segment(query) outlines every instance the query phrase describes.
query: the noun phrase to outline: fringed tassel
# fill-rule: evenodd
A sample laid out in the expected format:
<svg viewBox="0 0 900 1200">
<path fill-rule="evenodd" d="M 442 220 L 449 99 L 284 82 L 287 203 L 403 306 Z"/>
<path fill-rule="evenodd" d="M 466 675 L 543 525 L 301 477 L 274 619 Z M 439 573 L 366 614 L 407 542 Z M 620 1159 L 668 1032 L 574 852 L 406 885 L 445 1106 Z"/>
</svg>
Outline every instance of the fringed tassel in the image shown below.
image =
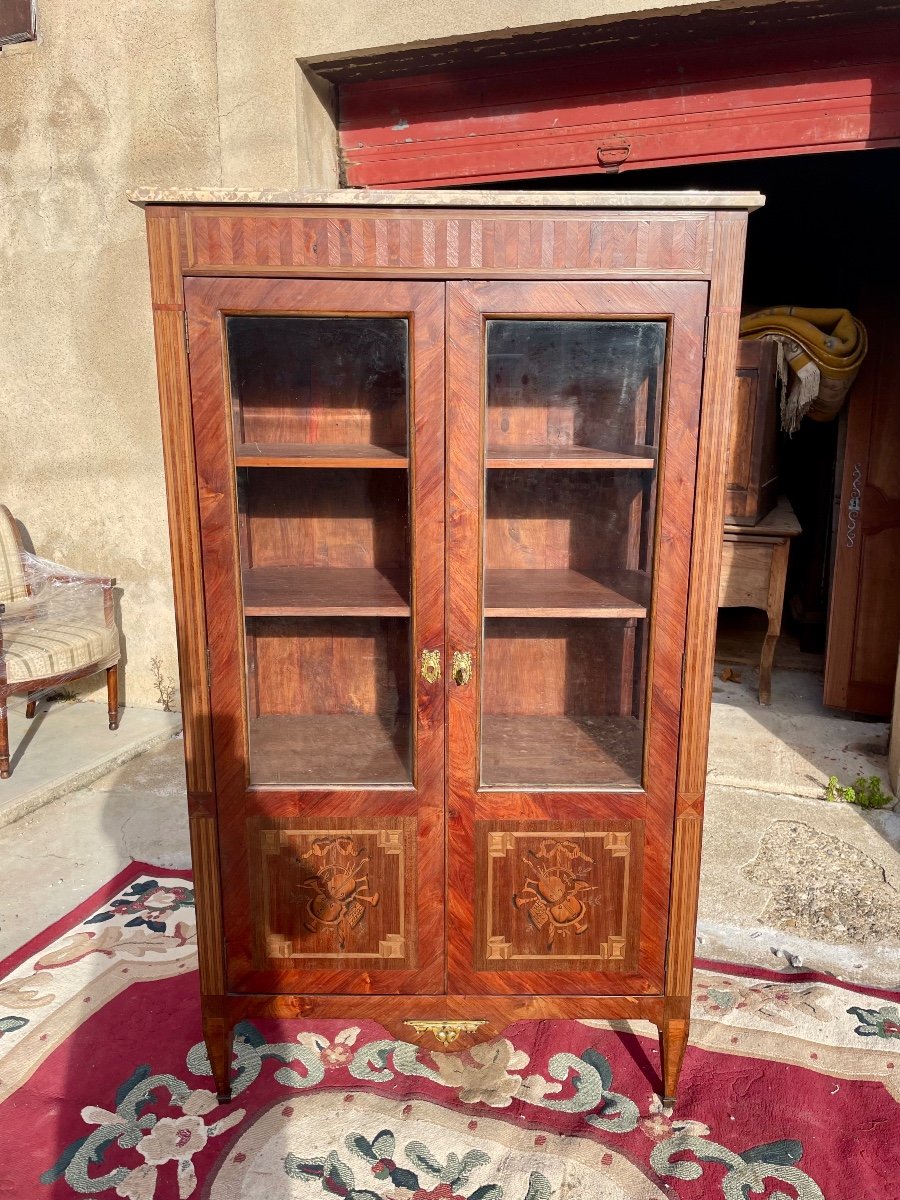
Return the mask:
<svg viewBox="0 0 900 1200">
<path fill-rule="evenodd" d="M 821 378 L 820 369 L 811 362 L 799 368 L 793 385 L 789 393 L 783 395 L 781 410 L 781 418 L 782 428 L 791 435 L 799 428 L 803 417 L 807 415 L 819 394 Z"/>
</svg>

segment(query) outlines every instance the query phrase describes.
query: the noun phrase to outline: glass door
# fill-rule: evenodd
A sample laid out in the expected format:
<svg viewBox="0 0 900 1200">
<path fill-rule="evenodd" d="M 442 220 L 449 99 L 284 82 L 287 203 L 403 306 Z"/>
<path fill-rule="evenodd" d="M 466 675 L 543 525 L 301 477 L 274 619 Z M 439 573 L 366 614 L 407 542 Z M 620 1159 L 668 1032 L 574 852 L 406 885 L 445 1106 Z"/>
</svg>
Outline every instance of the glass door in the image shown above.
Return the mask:
<svg viewBox="0 0 900 1200">
<path fill-rule="evenodd" d="M 409 406 L 409 320 L 405 316 L 226 315 L 225 334 L 230 373 L 247 686 L 249 774 L 251 786 L 338 787 L 412 784 Z"/>
<path fill-rule="evenodd" d="M 667 327 L 664 321 L 492 318 L 485 325 L 486 458 L 484 480 L 483 593 L 480 753 L 480 787 L 506 789 L 639 788 L 642 781 L 645 688 L 662 389 Z"/>
<path fill-rule="evenodd" d="M 450 693 L 450 871 L 455 919 L 451 918 L 451 991 L 659 992 L 662 981 L 669 846 L 673 809 L 697 416 L 706 289 L 703 284 L 504 284 L 452 284 L 449 321 L 450 373 L 450 645 L 454 669 Z M 480 455 L 465 450 L 474 435 Z"/>
<path fill-rule="evenodd" d="M 443 897 L 442 858 L 428 842 L 442 821 L 442 643 L 443 433 L 442 285 L 192 279 L 188 284 L 195 428 L 201 500 L 217 783 L 225 872 L 230 984 L 239 990 L 441 990 L 442 928 L 434 914 Z"/>
</svg>

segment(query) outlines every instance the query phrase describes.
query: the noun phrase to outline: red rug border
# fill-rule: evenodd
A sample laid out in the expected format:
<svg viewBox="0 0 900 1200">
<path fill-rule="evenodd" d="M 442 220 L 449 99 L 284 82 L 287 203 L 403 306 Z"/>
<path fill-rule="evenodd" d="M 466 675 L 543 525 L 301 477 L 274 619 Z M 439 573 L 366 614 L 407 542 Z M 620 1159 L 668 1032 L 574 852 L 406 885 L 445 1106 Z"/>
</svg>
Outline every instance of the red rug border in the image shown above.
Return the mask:
<svg viewBox="0 0 900 1200">
<path fill-rule="evenodd" d="M 71 910 L 35 935 L 19 948 L 0 961 L 0 979 L 4 978 L 29 958 L 36 954 L 73 926 L 78 924 L 99 907 L 111 900 L 136 877 L 145 874 L 160 877 L 192 878 L 191 868 L 168 868 L 133 859 L 111 879 Z M 790 973 L 765 967 L 697 957 L 694 961 L 695 968 L 746 978 L 760 978 L 770 982 L 803 983 L 821 983 L 900 1003 L 900 991 L 852 982 L 817 971 L 794 971 Z"/>
<path fill-rule="evenodd" d="M 61 917 L 32 937 L 23 945 L 0 960 L 0 979 L 4 978 L 29 958 L 43 950 L 57 938 L 82 921 L 94 911 L 111 900 L 136 877 L 145 874 L 161 877 L 193 878 L 190 868 L 180 869 L 168 868 L 133 859 L 105 884 Z"/>
<path fill-rule="evenodd" d="M 732 974 L 743 977 L 760 978 L 771 982 L 800 983 L 815 982 L 888 999 L 900 1004 L 900 992 L 871 985 L 845 980 L 837 976 L 815 971 L 794 971 L 788 972 L 746 964 L 737 964 L 719 960 L 702 959 L 698 957 L 694 961 L 695 968 L 715 971 L 720 974 Z"/>
</svg>

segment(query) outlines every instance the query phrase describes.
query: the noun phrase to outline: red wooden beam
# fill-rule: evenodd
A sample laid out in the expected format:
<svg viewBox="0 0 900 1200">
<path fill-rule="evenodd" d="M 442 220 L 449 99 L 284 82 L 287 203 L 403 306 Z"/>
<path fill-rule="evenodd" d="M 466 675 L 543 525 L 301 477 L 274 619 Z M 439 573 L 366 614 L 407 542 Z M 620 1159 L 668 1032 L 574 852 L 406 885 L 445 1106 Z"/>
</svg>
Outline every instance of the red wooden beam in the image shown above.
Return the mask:
<svg viewBox="0 0 900 1200">
<path fill-rule="evenodd" d="M 340 138 L 349 185 L 403 187 L 490 181 L 602 171 L 605 164 L 628 169 L 900 144 L 900 21 L 883 22 L 816 34 L 793 29 L 787 38 L 742 38 L 679 50 L 662 48 L 613 54 L 607 49 L 596 55 L 479 69 L 340 85 Z"/>
</svg>

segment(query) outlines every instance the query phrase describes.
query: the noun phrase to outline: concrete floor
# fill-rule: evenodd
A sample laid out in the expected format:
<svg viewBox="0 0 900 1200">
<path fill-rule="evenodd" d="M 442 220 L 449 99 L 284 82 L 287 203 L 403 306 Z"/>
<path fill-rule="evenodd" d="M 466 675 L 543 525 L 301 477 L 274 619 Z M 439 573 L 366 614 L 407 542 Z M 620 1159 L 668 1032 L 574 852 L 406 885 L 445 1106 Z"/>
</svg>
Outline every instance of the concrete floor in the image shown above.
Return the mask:
<svg viewBox="0 0 900 1200">
<path fill-rule="evenodd" d="M 182 738 L 170 736 L 166 741 L 83 787 L 0 829 L 0 959 L 54 921 L 59 919 L 133 860 L 177 868 L 190 866 Z"/>
<path fill-rule="evenodd" d="M 746 666 L 740 669 L 740 681 L 722 681 L 723 666 L 718 663 L 713 693 L 708 780 L 710 785 L 784 795 L 820 798 L 831 774 L 845 784 L 862 776 L 878 775 L 886 792 L 890 793 L 887 769 L 888 724 L 878 721 L 849 719 L 845 714 L 826 709 L 821 704 L 822 676 L 808 671 L 782 670 L 774 672 L 771 706 L 760 705 L 757 700 L 758 672 Z"/>
<path fill-rule="evenodd" d="M 755 698 L 755 672 L 745 667 L 740 683 L 715 682 L 698 949 L 700 956 L 791 969 L 791 962 L 858 982 L 897 987 L 900 970 L 900 812 L 866 812 L 819 798 L 829 773 L 848 783 L 860 773 L 885 777 L 886 726 L 866 721 L 850 721 L 825 711 L 818 702 L 822 678 L 799 671 L 776 671 L 771 708 L 762 709 Z M 0 831 L 0 958 L 60 917 L 134 858 L 170 868 L 189 865 L 181 738 L 168 741 Z"/>
<path fill-rule="evenodd" d="M 739 666 L 740 681 L 721 679 L 724 663 L 717 662 L 713 699 L 697 950 L 700 957 L 780 968 L 803 967 L 863 983 L 894 988 L 900 984 L 900 807 L 896 799 L 887 809 L 871 810 L 825 801 L 823 792 L 831 774 L 847 785 L 860 776 L 877 775 L 890 795 L 887 767 L 888 726 L 883 722 L 853 719 L 822 707 L 822 675 L 808 670 L 775 670 L 770 707 L 758 705 L 758 674 L 751 666 Z"/>
<path fill-rule="evenodd" d="M 120 710 L 118 730 L 110 731 L 105 701 L 39 702 L 34 718 L 27 719 L 25 698 L 10 699 L 8 707 L 11 777 L 0 783 L 0 827 L 16 821 L 45 804 L 86 786 L 153 746 L 171 739 L 181 729 L 181 714 L 154 709 L 126 707 Z"/>
</svg>

